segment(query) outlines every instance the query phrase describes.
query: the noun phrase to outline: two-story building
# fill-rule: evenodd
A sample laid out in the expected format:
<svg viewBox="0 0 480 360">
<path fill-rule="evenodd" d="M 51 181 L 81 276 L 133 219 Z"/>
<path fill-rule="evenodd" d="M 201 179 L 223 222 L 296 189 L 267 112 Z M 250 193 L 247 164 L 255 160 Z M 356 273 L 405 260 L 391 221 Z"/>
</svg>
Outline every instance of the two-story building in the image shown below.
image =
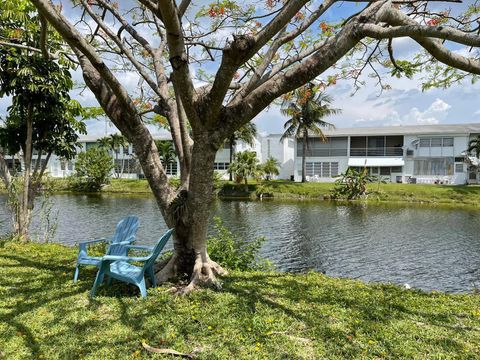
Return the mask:
<svg viewBox="0 0 480 360">
<path fill-rule="evenodd" d="M 308 142 L 306 158 L 306 175 L 308 181 L 317 181 L 330 182 L 334 181 L 336 176 L 346 171 L 349 167 L 360 168 L 366 167 L 372 175 L 378 175 L 391 182 L 430 183 L 455 184 L 476 183 L 480 182 L 477 168 L 472 167 L 465 163 L 465 154 L 469 141 L 480 134 L 480 124 L 457 124 L 453 125 L 432 125 L 350 128 L 326 130 L 327 142 L 312 134 Z M 301 175 L 303 144 L 303 139 L 296 139 L 295 146 L 295 170 L 294 177 L 296 181 L 300 181 Z"/>
</svg>

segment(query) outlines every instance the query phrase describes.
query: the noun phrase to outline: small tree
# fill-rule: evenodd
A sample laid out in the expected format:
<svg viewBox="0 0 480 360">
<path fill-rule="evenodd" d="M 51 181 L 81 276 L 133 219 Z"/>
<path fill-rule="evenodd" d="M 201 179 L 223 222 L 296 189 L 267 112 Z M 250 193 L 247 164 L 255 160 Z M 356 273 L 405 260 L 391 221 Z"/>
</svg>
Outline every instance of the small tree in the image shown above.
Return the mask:
<svg viewBox="0 0 480 360">
<path fill-rule="evenodd" d="M 253 123 L 248 123 L 243 126 L 238 130 L 231 135 L 228 140 L 229 144 L 230 158 L 230 164 L 232 163 L 235 156 L 235 147 L 238 141 L 242 141 L 251 146 L 255 145 L 255 139 L 257 132 L 256 125 Z M 233 180 L 231 171 L 229 171 L 229 180 L 231 181 Z"/>
<path fill-rule="evenodd" d="M 236 155 L 235 161 L 229 165 L 229 169 L 232 173 L 236 175 L 239 179 L 243 179 L 245 186 L 245 191 L 249 192 L 248 191 L 248 177 L 257 177 L 260 171 L 259 162 L 255 151 L 248 151 L 238 152 Z"/>
<path fill-rule="evenodd" d="M 99 146 L 112 152 L 112 157 L 115 153 L 115 160 L 113 169 L 115 174 L 115 177 L 119 178 L 123 174 L 124 166 L 124 157 L 122 157 L 122 165 L 120 170 L 117 168 L 118 164 L 118 157 L 121 148 L 124 148 L 128 146 L 128 141 L 123 135 L 119 134 L 110 134 L 112 135 L 98 139 Z"/>
<path fill-rule="evenodd" d="M 102 188 L 101 187 L 109 182 L 110 173 L 113 167 L 110 156 L 105 149 L 94 147 L 79 154 L 75 166 L 74 182 L 74 186 L 77 190 L 93 192 L 98 191 Z"/>
<path fill-rule="evenodd" d="M 336 184 L 334 188 L 332 197 L 336 199 L 342 199 L 353 200 L 365 195 L 366 195 L 366 188 L 368 183 L 376 182 L 377 177 L 369 174 L 369 170 L 366 166 L 361 170 L 357 170 L 351 167 L 349 167 L 346 172 L 338 176 L 340 178 L 335 181 Z"/>
<path fill-rule="evenodd" d="M 10 45 L 0 46 L 0 97 L 11 96 L 11 102 L 6 119 L 0 127 L 0 174 L 9 194 L 10 203 L 14 216 L 14 231 L 17 237 L 24 241 L 29 241 L 29 231 L 35 199 L 40 192 L 42 181 L 52 154 L 67 159 L 73 158 L 76 152 L 77 132 L 85 133 L 85 125 L 74 118 L 82 113 L 79 103 L 70 99 L 69 93 L 73 85 L 67 60 L 61 57 L 55 62 L 47 51 L 31 51 L 30 47 L 40 47 L 47 40 L 46 25 L 42 25 L 42 19 L 36 14 L 35 9 L 30 3 L 23 0 L 7 0 L 0 3 L 0 39 L 8 38 L 16 40 Z M 13 178 L 9 171 L 5 157 L 7 155 L 15 156 L 20 153 L 23 161 L 22 178 Z M 52 33 L 53 43 L 58 44 L 59 37 Z M 34 149 L 38 155 L 35 159 Z"/>
<path fill-rule="evenodd" d="M 272 176 L 276 176 L 279 175 L 279 168 L 280 164 L 278 160 L 270 156 L 262 166 L 262 169 L 264 174 L 266 178 L 266 180 L 271 180 Z"/>
</svg>

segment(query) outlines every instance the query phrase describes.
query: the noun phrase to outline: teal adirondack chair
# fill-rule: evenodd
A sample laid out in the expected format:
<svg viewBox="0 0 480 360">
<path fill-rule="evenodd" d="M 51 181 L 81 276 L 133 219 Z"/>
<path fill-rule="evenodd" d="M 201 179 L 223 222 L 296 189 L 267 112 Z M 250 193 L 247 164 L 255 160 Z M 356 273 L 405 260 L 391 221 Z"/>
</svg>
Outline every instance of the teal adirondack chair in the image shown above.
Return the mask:
<svg viewBox="0 0 480 360">
<path fill-rule="evenodd" d="M 124 246 L 127 251 L 130 249 L 143 250 L 150 250 L 150 254 L 143 257 L 137 257 L 106 255 L 101 258 L 101 263 L 91 293 L 91 297 L 94 297 L 97 288 L 103 281 L 105 275 L 109 276 L 108 284 L 110 284 L 112 279 L 115 279 L 135 285 L 139 288 L 142 297 L 147 297 L 145 277 L 146 272 L 155 288 L 156 284 L 154 270 L 154 263 L 171 236 L 173 229 L 169 229 L 158 241 L 153 247 L 134 245 L 128 245 Z M 129 262 L 142 262 L 144 266 L 135 266 Z"/>
<path fill-rule="evenodd" d="M 101 257 L 94 257 L 87 254 L 88 245 L 104 242 L 110 245 L 107 250 L 107 255 L 116 255 L 123 256 L 127 254 L 127 250 L 123 247 L 132 243 L 135 239 L 135 235 L 139 225 L 139 219 L 135 216 L 127 216 L 117 224 L 114 235 L 112 237 L 108 237 L 82 242 L 79 243 L 79 250 L 77 258 L 77 263 L 74 276 L 74 282 L 77 282 L 79 273 L 79 267 L 82 265 L 90 265 L 99 267 L 102 259 Z M 111 245 L 115 244 L 115 246 Z"/>
</svg>

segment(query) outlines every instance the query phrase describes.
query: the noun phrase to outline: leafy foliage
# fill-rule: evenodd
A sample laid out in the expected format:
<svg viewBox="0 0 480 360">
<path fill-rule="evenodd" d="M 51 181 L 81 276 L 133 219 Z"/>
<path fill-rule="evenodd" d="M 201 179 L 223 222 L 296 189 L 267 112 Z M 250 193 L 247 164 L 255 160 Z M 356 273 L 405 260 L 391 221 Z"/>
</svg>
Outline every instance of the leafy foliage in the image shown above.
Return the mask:
<svg viewBox="0 0 480 360">
<path fill-rule="evenodd" d="M 468 145 L 467 152 L 470 156 L 471 155 L 475 154 L 476 157 L 480 159 L 480 135 L 475 139 L 470 140 Z"/>
<path fill-rule="evenodd" d="M 111 170 L 113 169 L 111 158 L 105 150 L 99 148 L 93 147 L 84 152 L 80 153 L 75 164 L 75 173 L 71 179 L 72 183 L 71 185 L 74 190 L 92 192 L 99 191 L 103 185 L 108 183 Z"/>
<path fill-rule="evenodd" d="M 223 225 L 221 218 L 215 216 L 214 235 L 207 240 L 207 243 L 210 257 L 215 261 L 231 270 L 239 270 L 243 271 L 250 270 L 271 270 L 273 266 L 269 261 L 260 257 L 259 252 L 266 239 L 263 237 L 259 237 L 253 240 L 249 241 L 239 238 Z"/>
<path fill-rule="evenodd" d="M 336 199 L 342 199 L 353 200 L 365 195 L 367 191 L 367 184 L 377 181 L 377 177 L 373 176 L 369 174 L 369 169 L 366 167 L 359 171 L 351 167 L 349 167 L 345 173 L 339 175 L 339 179 L 335 181 L 335 186 L 332 192 L 332 197 Z"/>
<path fill-rule="evenodd" d="M 265 161 L 265 163 L 261 165 L 262 170 L 265 176 L 266 180 L 271 180 L 272 176 L 275 176 L 279 175 L 279 168 L 280 164 L 278 160 L 271 156 Z"/>
<path fill-rule="evenodd" d="M 157 140 L 159 141 L 155 141 L 159 154 L 162 164 L 165 167 L 170 164 L 174 163 L 176 160 L 176 154 L 174 146 L 172 141 L 166 140 Z"/>
<path fill-rule="evenodd" d="M 261 172 L 261 168 L 259 165 L 259 161 L 256 155 L 256 152 L 247 150 L 242 152 L 238 152 L 235 156 L 235 161 L 229 165 L 229 171 L 235 174 L 240 181 L 243 180 L 248 192 L 248 177 L 258 177 Z"/>
<path fill-rule="evenodd" d="M 317 86 L 312 83 L 310 83 L 290 93 L 286 94 L 283 98 L 283 102 L 281 111 L 283 115 L 290 117 L 284 125 L 285 131 L 281 139 L 289 137 L 298 137 L 304 135 L 305 132 L 311 132 L 325 139 L 322 128 L 333 128 L 334 125 L 325 121 L 324 118 L 334 115 L 339 114 L 342 110 L 329 107 L 333 100 L 330 96 L 321 91 L 321 87 Z"/>
</svg>

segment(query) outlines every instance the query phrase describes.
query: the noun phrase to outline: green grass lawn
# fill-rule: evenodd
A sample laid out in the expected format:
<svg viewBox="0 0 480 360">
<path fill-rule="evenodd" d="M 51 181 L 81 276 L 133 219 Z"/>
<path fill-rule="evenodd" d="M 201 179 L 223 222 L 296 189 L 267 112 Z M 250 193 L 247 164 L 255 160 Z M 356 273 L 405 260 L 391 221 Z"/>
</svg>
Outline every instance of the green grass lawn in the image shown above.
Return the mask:
<svg viewBox="0 0 480 360">
<path fill-rule="evenodd" d="M 184 353 L 195 352 L 199 359 L 480 359 L 480 295 L 449 295 L 408 290 L 390 285 L 367 285 L 358 281 L 331 278 L 317 273 L 298 275 L 275 273 L 233 273 L 225 279 L 222 291 L 202 290 L 185 297 L 177 297 L 168 292 L 166 286 L 150 290 L 146 299 L 139 298 L 136 291 L 123 283 L 100 288 L 99 296 L 92 300 L 88 296 L 96 272 L 92 269 L 80 272 L 81 280 L 75 285 L 72 280 L 76 249 L 53 245 L 4 243 L 0 251 L 0 359 L 117 359 L 162 358 L 143 349 L 142 341 L 159 348 L 171 348 Z"/>
</svg>

